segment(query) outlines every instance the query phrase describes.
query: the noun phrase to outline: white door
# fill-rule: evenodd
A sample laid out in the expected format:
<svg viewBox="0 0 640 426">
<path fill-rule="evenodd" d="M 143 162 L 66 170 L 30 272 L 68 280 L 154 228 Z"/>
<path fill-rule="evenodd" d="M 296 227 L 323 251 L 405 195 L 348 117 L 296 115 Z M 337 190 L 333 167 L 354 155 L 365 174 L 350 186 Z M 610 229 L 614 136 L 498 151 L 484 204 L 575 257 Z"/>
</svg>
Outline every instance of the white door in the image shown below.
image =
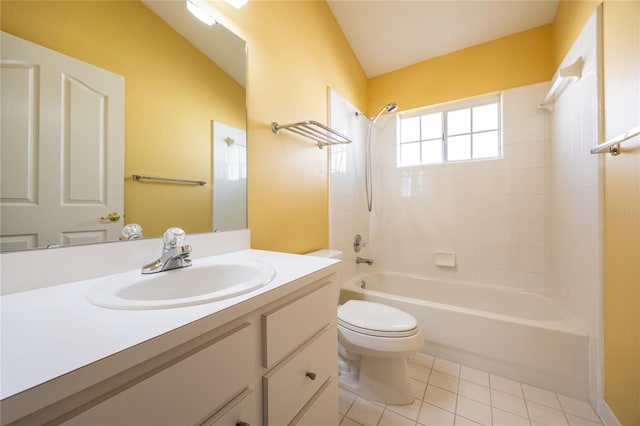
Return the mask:
<svg viewBox="0 0 640 426">
<path fill-rule="evenodd" d="M 96 242 L 118 239 L 124 221 L 104 219 L 112 212 L 123 214 L 124 103 L 124 77 L 3 32 L 0 35 L 1 49 L 1 83 L 0 196 L 1 221 L 0 241 L 2 251 L 6 250 Z"/>
</svg>

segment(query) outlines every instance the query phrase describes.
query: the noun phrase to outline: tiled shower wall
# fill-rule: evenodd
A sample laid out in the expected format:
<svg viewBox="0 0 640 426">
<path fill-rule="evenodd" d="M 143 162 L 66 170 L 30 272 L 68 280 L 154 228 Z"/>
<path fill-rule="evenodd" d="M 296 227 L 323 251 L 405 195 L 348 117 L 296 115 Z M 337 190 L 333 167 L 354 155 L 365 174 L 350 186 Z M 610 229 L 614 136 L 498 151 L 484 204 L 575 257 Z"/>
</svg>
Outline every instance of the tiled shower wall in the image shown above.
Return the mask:
<svg viewBox="0 0 640 426">
<path fill-rule="evenodd" d="M 396 115 L 381 116 L 373 130 L 374 176 L 374 204 L 371 226 L 373 256 L 379 269 L 452 279 L 507 286 L 544 293 L 547 289 L 546 253 L 548 249 L 546 207 L 546 185 L 550 139 L 550 114 L 537 107 L 549 88 L 548 82 L 504 91 L 503 96 L 503 159 L 396 168 Z M 436 252 L 456 253 L 456 267 L 441 267 L 433 264 Z"/>
<path fill-rule="evenodd" d="M 356 265 L 355 260 L 356 256 L 371 257 L 370 230 L 369 215 L 366 202 L 364 179 L 364 141 L 367 123 L 365 118 L 356 118 L 357 109 L 335 91 L 329 89 L 329 97 L 330 101 L 329 122 L 330 126 L 353 140 L 352 144 L 336 145 L 329 148 L 330 156 L 330 192 L 329 196 L 330 216 L 330 248 L 342 251 L 344 260 L 341 266 L 341 274 L 346 277 L 354 276 L 361 271 L 365 271 L 368 265 Z M 354 235 L 359 233 L 367 244 L 359 253 L 355 253 L 353 246 Z"/>
<path fill-rule="evenodd" d="M 603 281 L 602 226 L 602 206 L 600 181 L 602 156 L 590 154 L 590 150 L 599 139 L 600 127 L 598 100 L 600 51 L 598 47 L 598 28 L 599 10 L 589 20 L 559 68 L 569 66 L 580 56 L 584 61 L 581 79 L 568 84 L 556 102 L 552 117 L 552 134 L 550 152 L 548 215 L 550 221 L 548 233 L 550 242 L 548 277 L 548 294 L 559 300 L 586 329 L 590 336 L 591 382 L 590 398 L 594 403 L 602 399 L 601 391 L 602 313 L 603 306 L 602 285 Z"/>
</svg>

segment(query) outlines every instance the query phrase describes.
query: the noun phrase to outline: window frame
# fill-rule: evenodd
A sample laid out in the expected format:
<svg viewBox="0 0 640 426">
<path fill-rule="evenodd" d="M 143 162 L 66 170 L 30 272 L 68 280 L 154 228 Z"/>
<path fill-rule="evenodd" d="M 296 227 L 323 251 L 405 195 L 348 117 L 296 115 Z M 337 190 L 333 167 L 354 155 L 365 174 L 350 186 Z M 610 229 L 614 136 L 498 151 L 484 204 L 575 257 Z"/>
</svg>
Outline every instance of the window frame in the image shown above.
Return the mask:
<svg viewBox="0 0 640 426">
<path fill-rule="evenodd" d="M 397 168 L 439 165 L 453 163 L 459 163 L 494 160 L 503 159 L 503 105 L 502 92 L 485 95 L 441 104 L 424 107 L 398 114 L 397 139 L 396 147 L 397 151 L 396 164 Z M 422 139 L 422 134 L 419 140 L 402 142 L 402 120 L 434 114 L 441 113 L 442 134 L 440 139 L 442 152 L 442 161 L 436 162 L 423 162 L 422 153 L 423 148 L 422 144 L 428 141 L 438 141 L 434 138 Z M 497 129 L 478 131 L 480 132 L 473 132 L 473 114 L 471 114 L 469 132 L 453 135 L 448 135 L 448 123 L 447 117 L 450 112 L 488 105 L 498 103 L 497 114 Z M 497 131 L 498 137 L 498 152 L 496 156 L 491 157 L 473 158 L 473 135 L 491 132 Z M 448 143 L 449 137 L 461 135 L 468 135 L 471 137 L 470 146 L 470 158 L 457 160 L 449 160 Z M 420 150 L 419 161 L 415 163 L 402 165 L 401 149 L 402 145 L 410 144 L 415 143 L 419 144 Z"/>
</svg>

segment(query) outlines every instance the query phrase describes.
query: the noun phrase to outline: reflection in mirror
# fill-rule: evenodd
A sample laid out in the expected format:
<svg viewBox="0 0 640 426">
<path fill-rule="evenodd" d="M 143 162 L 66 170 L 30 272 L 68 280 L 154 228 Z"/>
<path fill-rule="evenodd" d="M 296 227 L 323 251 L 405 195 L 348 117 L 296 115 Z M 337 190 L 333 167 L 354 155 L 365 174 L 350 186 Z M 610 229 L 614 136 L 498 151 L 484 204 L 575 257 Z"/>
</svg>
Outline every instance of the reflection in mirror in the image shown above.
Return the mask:
<svg viewBox="0 0 640 426">
<path fill-rule="evenodd" d="M 171 226 L 182 227 L 188 234 L 246 228 L 246 42 L 220 25 L 207 26 L 190 15 L 183 1 L 17 1 L 3 0 L 1 21 L 2 37 L 2 102 L 1 179 L 2 251 L 17 249 L 113 240 L 118 239 L 125 224 L 140 224 L 145 237 L 158 236 Z M 7 57 L 4 40 L 13 37 L 89 66 L 90 76 L 59 66 L 56 56 L 39 66 L 28 52 L 24 59 Z M 119 80 L 124 94 L 112 95 L 92 74 L 95 70 Z M 51 68 L 62 75 L 54 89 L 60 102 L 44 97 L 50 91 L 43 77 Z M 204 181 L 205 185 L 160 181 L 135 181 L 133 175 Z M 36 216 L 39 227 L 28 227 L 27 218 Z M 114 177 L 118 186 L 114 189 L 107 185 Z M 108 171 L 115 162 L 116 167 L 110 179 Z M 51 210 L 44 209 L 45 202 L 55 205 Z M 123 153 L 117 160 L 118 142 Z M 111 109 L 119 103 L 123 112 Z M 63 105 L 54 112 L 50 105 Z M 116 124 L 119 113 L 124 124 Z M 43 94 L 40 99 L 29 94 Z"/>
</svg>

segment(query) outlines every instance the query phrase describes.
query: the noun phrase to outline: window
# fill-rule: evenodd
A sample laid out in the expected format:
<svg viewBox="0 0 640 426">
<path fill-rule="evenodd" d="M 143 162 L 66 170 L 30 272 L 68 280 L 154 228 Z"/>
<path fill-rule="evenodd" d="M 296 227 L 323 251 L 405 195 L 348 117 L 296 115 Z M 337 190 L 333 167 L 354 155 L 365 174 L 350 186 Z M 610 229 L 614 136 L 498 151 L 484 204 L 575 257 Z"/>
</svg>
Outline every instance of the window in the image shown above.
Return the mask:
<svg viewBox="0 0 640 426">
<path fill-rule="evenodd" d="M 448 162 L 466 161 L 501 158 L 501 103 L 498 95 L 485 97 L 424 109 L 413 113 L 400 116 L 400 126 L 398 150 L 398 167 L 406 166 L 423 165 Z"/>
</svg>

